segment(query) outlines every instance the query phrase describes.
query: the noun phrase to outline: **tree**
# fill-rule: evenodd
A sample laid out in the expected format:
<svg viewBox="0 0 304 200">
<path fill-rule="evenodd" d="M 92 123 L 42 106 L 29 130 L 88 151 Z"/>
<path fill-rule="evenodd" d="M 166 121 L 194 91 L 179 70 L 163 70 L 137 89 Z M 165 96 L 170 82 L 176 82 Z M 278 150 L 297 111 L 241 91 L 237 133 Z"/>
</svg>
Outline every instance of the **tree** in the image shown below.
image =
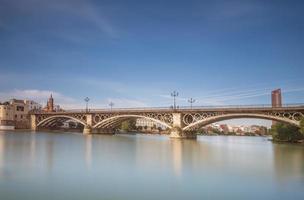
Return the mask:
<svg viewBox="0 0 304 200">
<path fill-rule="evenodd" d="M 136 119 L 130 119 L 129 122 L 130 126 L 130 130 L 136 130 L 137 126 L 136 128 Z"/>
<path fill-rule="evenodd" d="M 304 135 L 300 133 L 300 129 L 297 127 L 293 125 L 281 123 L 276 123 L 278 124 L 273 125 L 271 129 L 271 131 L 273 138 L 274 141 L 279 141 L 292 142 L 296 142 L 303 139 L 304 137 Z"/>
<path fill-rule="evenodd" d="M 125 131 L 129 131 L 129 122 L 128 121 L 124 121 L 123 123 L 122 121 L 121 128 L 124 132 Z"/>
<path fill-rule="evenodd" d="M 122 130 L 125 131 L 131 131 L 136 129 L 136 120 L 132 119 L 122 122 L 121 127 Z"/>
<path fill-rule="evenodd" d="M 304 136 L 304 117 L 302 117 L 300 123 L 300 131 L 303 136 Z"/>
</svg>

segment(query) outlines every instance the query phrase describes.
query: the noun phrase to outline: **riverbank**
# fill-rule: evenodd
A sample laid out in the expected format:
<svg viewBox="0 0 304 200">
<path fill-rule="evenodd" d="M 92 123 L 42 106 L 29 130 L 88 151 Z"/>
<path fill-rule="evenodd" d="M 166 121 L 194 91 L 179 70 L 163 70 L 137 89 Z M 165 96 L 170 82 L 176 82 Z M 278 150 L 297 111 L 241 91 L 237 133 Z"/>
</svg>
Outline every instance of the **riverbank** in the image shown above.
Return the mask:
<svg viewBox="0 0 304 200">
<path fill-rule="evenodd" d="M 274 142 L 272 143 L 283 144 L 297 144 L 304 145 L 304 140 L 294 141 L 280 140 L 276 140 L 270 139 L 268 140 Z"/>
<path fill-rule="evenodd" d="M 267 135 L 251 134 L 238 135 L 234 134 L 198 134 L 196 135 L 205 136 L 238 136 L 243 137 L 241 136 L 248 137 L 268 137 L 272 135 Z"/>
</svg>

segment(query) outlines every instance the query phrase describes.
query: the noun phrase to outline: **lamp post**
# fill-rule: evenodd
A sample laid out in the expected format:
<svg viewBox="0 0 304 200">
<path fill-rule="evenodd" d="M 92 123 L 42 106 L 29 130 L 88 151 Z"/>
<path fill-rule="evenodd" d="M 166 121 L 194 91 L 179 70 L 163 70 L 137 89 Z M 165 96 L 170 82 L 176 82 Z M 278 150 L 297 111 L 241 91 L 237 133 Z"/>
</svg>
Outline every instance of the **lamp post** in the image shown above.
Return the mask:
<svg viewBox="0 0 304 200">
<path fill-rule="evenodd" d="M 111 112 L 114 105 L 114 103 L 111 101 L 109 104 Z"/>
<path fill-rule="evenodd" d="M 171 97 L 173 97 L 173 108 L 175 111 L 176 107 L 176 97 L 180 94 L 178 92 L 174 91 L 171 93 Z"/>
<path fill-rule="evenodd" d="M 194 103 L 197 101 L 195 99 L 191 98 L 187 101 L 189 102 L 191 106 L 191 111 L 192 109 L 193 102 Z"/>
<path fill-rule="evenodd" d="M 86 112 L 88 112 L 88 103 L 90 100 L 87 96 L 84 100 L 86 103 Z"/>
</svg>

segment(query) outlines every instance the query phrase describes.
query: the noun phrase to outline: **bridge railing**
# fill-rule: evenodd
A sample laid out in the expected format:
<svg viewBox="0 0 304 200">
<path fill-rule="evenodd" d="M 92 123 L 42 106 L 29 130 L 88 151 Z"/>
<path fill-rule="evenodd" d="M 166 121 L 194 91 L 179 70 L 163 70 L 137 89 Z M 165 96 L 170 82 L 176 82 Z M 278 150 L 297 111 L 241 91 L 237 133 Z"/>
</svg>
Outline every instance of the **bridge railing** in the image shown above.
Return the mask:
<svg viewBox="0 0 304 200">
<path fill-rule="evenodd" d="M 91 109 L 72 109 L 59 111 L 57 112 L 66 113 L 84 113 L 88 112 L 92 113 L 97 112 L 121 112 L 126 111 L 124 112 L 131 111 L 171 111 L 175 110 L 177 111 L 198 110 L 204 110 L 231 109 L 261 109 L 272 108 L 276 109 L 287 108 L 303 108 L 304 110 L 304 103 L 296 103 L 292 104 L 284 104 L 280 107 L 274 107 L 270 104 L 264 104 L 242 105 L 221 105 L 193 106 L 180 106 L 175 109 L 172 108 L 174 107 L 144 107 L 122 108 L 115 108 L 109 109 L 111 108 Z M 36 111 L 38 110 L 31 112 L 34 113 L 45 113 L 42 111 Z"/>
</svg>

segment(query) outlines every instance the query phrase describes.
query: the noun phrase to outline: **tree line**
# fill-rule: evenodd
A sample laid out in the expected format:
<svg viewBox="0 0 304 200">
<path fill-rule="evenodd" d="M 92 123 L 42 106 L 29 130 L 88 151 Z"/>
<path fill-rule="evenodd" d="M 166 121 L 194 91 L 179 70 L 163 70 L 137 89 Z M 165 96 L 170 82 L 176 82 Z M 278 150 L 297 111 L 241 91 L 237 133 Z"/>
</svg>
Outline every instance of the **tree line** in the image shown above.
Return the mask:
<svg viewBox="0 0 304 200">
<path fill-rule="evenodd" d="M 300 127 L 295 126 L 290 124 L 282 123 L 277 123 L 271 127 L 270 132 L 271 132 L 273 137 L 273 141 L 278 142 L 293 142 L 291 143 L 299 142 L 303 142 L 304 140 L 304 118 L 302 118 L 300 122 Z"/>
</svg>

